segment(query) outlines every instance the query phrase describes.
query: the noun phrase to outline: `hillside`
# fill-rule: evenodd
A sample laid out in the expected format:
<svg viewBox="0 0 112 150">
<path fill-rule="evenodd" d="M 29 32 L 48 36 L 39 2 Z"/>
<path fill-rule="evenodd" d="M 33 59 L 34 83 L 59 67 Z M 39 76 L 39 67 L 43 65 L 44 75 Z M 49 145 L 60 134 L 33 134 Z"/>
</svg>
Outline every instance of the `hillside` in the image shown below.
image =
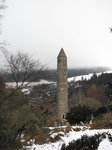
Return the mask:
<svg viewBox="0 0 112 150">
<path fill-rule="evenodd" d="M 63 147 L 68 147 L 66 146 L 71 145 L 69 143 L 75 143 L 73 147 L 73 144 L 68 148 L 71 150 L 81 150 L 82 147 L 85 150 L 104 150 L 112 150 L 112 139 L 111 141 L 112 135 L 112 131 L 110 129 L 94 130 L 89 130 L 85 125 L 84 127 L 78 126 L 74 126 L 72 127 L 71 127 L 70 131 L 67 132 L 66 129 L 68 128 L 64 127 L 60 127 L 60 131 L 55 132 L 55 128 L 50 128 L 50 137 L 53 141 L 54 138 L 54 142 L 46 142 L 45 144 L 39 145 L 41 144 L 36 144 L 36 142 L 32 142 L 32 146 L 27 146 L 23 148 L 27 148 L 29 150 L 63 150 L 69 150 Z M 78 130 L 81 129 L 81 131 L 75 131 Z M 59 130 L 59 128 L 56 129 Z M 34 141 L 33 138 L 32 141 Z M 29 143 L 31 143 L 30 141 Z M 56 140 L 57 139 L 59 140 Z"/>
</svg>

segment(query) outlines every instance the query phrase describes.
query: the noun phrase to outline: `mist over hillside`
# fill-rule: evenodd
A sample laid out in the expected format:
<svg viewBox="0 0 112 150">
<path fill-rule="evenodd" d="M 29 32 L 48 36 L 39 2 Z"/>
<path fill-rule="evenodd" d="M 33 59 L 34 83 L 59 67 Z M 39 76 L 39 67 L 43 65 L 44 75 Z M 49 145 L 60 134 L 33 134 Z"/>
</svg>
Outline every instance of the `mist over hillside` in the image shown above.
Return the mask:
<svg viewBox="0 0 112 150">
<path fill-rule="evenodd" d="M 86 75 L 90 73 L 99 73 L 107 71 L 112 70 L 111 68 L 107 67 L 93 67 L 89 68 L 85 67 L 87 68 L 76 68 L 68 69 L 68 78 L 82 75 Z M 29 81 L 38 81 L 42 79 L 56 81 L 57 79 L 57 69 L 48 69 L 40 71 L 34 73 L 34 75 L 33 75 L 31 80 Z M 13 79 L 11 74 L 7 72 L 2 72 L 2 74 L 6 82 L 13 82 Z M 22 72 L 20 76 L 22 77 Z"/>
</svg>

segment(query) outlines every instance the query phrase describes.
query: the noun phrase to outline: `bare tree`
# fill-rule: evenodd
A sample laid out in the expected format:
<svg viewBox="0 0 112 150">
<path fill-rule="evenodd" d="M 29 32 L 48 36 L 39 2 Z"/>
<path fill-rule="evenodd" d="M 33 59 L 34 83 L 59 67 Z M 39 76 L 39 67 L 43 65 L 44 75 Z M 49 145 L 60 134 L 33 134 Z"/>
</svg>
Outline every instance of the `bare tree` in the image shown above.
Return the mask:
<svg viewBox="0 0 112 150">
<path fill-rule="evenodd" d="M 0 10 L 2 10 L 6 8 L 6 2 L 5 4 L 6 0 L 0 0 Z"/>
<path fill-rule="evenodd" d="M 30 81 L 30 80 L 35 74 L 36 73 L 40 72 L 41 70 L 45 69 L 45 65 L 44 67 L 42 64 L 41 65 L 39 61 L 35 61 L 25 53 L 19 52 L 18 50 L 17 54 L 13 55 L 15 54 L 11 54 L 6 51 L 1 52 L 3 53 L 7 62 L 7 67 L 10 74 L 11 72 L 13 80 L 16 84 L 16 87 L 19 88 L 23 86 L 26 81 Z M 22 82 L 21 83 L 21 84 L 18 83 Z"/>
<path fill-rule="evenodd" d="M 2 50 L 1 51 L 6 60 L 7 64 L 7 68 L 8 74 L 9 72 L 12 76 L 13 82 L 17 83 L 16 84 L 15 89 L 13 89 L 13 91 L 8 97 L 12 95 L 14 93 L 19 89 L 23 88 L 23 86 L 28 86 L 29 81 L 31 80 L 33 76 L 36 76 L 37 77 L 38 72 L 39 72 L 45 69 L 46 67 L 39 63 L 41 62 L 37 61 L 35 61 L 25 53 L 19 52 L 19 50 L 16 54 L 12 54 L 7 51 L 7 50 L 4 49 Z M 2 101 L 4 101 L 3 99 Z"/>
<path fill-rule="evenodd" d="M 0 20 L 3 16 L 3 10 L 8 7 L 6 5 L 6 0 L 0 0 Z"/>
</svg>

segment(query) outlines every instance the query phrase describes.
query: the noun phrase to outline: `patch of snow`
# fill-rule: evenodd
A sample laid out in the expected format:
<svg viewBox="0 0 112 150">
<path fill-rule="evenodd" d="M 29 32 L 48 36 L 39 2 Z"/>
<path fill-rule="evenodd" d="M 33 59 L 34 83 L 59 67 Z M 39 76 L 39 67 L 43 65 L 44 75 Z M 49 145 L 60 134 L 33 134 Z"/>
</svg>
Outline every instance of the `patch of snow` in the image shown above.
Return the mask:
<svg viewBox="0 0 112 150">
<path fill-rule="evenodd" d="M 53 133 L 53 135 L 52 133 L 50 137 L 54 138 L 55 137 L 59 134 L 57 133 Z"/>
<path fill-rule="evenodd" d="M 55 127 L 48 127 L 48 129 L 52 130 L 57 129 L 66 128 L 66 126 L 57 126 Z"/>
<path fill-rule="evenodd" d="M 25 142 L 25 140 L 23 139 L 21 139 L 21 143 Z"/>
<path fill-rule="evenodd" d="M 54 133 L 51 134 L 50 137 L 54 138 L 59 135 L 63 135 L 63 137 L 65 133 L 61 131 L 60 132 Z"/>
<path fill-rule="evenodd" d="M 77 125 L 76 126 L 72 126 L 73 129 L 80 128 L 81 130 L 86 129 L 90 129 L 90 126 L 83 126 L 79 125 L 81 126 Z M 66 128 L 66 126 L 57 126 L 55 127 L 48 127 L 48 129 L 52 130 L 57 129 Z"/>
<path fill-rule="evenodd" d="M 28 89 L 23 88 L 21 91 L 25 94 L 30 94 L 30 90 Z"/>
<path fill-rule="evenodd" d="M 112 145 L 109 141 L 107 137 L 105 140 L 104 138 L 104 140 L 100 142 L 98 149 L 99 150 L 112 150 Z"/>
<path fill-rule="evenodd" d="M 38 82 L 24 82 L 24 83 L 23 87 L 27 86 L 28 87 L 32 87 L 44 84 L 52 84 L 56 83 L 56 82 L 44 80 L 43 79 Z M 16 87 L 16 83 L 14 82 L 7 82 L 6 85 L 6 87 L 11 87 L 15 88 Z M 19 86 L 23 83 L 21 82 L 19 82 L 18 85 Z"/>
<path fill-rule="evenodd" d="M 72 77 L 67 79 L 68 82 L 72 82 L 73 81 L 74 82 L 79 81 L 83 79 L 84 81 L 85 79 L 88 80 L 94 75 L 91 73 L 87 75 L 83 75 Z"/>
</svg>

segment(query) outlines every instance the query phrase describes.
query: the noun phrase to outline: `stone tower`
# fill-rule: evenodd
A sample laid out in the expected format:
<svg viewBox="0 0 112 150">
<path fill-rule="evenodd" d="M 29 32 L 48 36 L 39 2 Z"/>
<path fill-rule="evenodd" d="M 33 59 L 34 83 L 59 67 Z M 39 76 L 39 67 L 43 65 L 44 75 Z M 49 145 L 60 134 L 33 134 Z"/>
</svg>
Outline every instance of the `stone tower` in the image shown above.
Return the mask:
<svg viewBox="0 0 112 150">
<path fill-rule="evenodd" d="M 61 121 L 66 118 L 66 114 L 68 111 L 68 94 L 67 79 L 67 58 L 65 53 L 63 49 L 61 49 L 59 54 L 57 58 L 57 92 L 58 108 L 58 119 Z"/>
</svg>

